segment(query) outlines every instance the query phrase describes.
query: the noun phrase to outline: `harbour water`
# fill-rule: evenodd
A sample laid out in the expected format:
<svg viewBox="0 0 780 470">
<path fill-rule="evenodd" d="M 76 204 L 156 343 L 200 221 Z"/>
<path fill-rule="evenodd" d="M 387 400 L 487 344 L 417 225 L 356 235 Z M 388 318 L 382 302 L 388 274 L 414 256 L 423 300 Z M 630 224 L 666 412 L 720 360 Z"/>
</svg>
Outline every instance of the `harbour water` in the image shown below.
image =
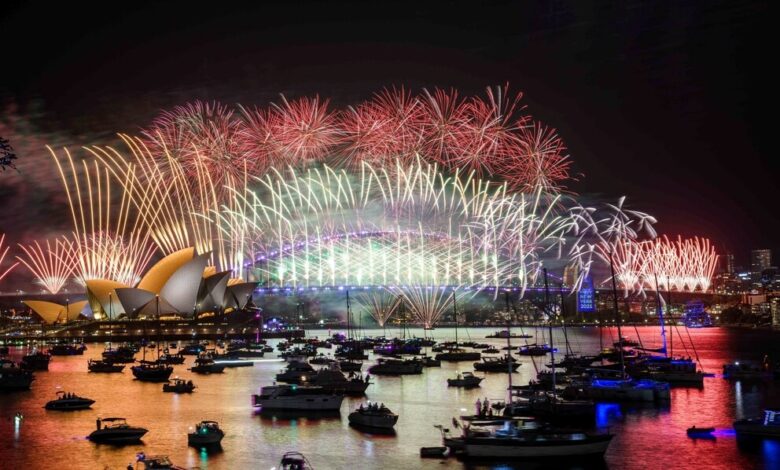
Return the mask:
<svg viewBox="0 0 780 470">
<path fill-rule="evenodd" d="M 440 445 L 440 435 L 434 424 L 450 426 L 453 417 L 472 412 L 476 398 L 504 399 L 507 382 L 506 374 L 488 374 L 480 388 L 469 390 L 446 387 L 446 379 L 460 370 L 472 370 L 471 363 L 443 363 L 441 368 L 427 368 L 421 376 L 375 377 L 367 393 L 368 400 L 381 402 L 400 415 L 394 435 L 372 435 L 351 429 L 345 415 L 365 399 L 345 398 L 339 417 L 262 416 L 252 411 L 251 394 L 270 383 L 284 364 L 278 359 L 261 359 L 252 367 L 228 369 L 224 374 L 201 376 L 187 371 L 194 358 L 190 355 L 184 365 L 176 366 L 174 374 L 194 381 L 198 387 L 192 395 L 163 394 L 161 384 L 134 381 L 128 367 L 123 374 L 88 374 L 87 359 L 99 357 L 105 345 L 90 343 L 84 356 L 54 357 L 47 372 L 36 372 L 32 390 L 0 395 L 0 468 L 124 469 L 139 453 L 168 455 L 179 466 L 206 469 L 269 469 L 277 466 L 283 453 L 294 450 L 304 453 L 316 469 L 553 468 L 543 463 L 464 463 L 457 460 L 420 459 L 419 447 Z M 597 410 L 597 427 L 616 434 L 603 463 L 569 464 L 561 468 L 667 469 L 672 468 L 780 468 L 780 441 L 738 442 L 730 424 L 736 419 L 760 415 L 764 406 L 780 406 L 780 383 L 729 382 L 721 377 L 722 364 L 733 360 L 760 359 L 766 354 L 780 360 L 780 335 L 768 331 L 741 329 L 711 328 L 690 330 L 696 352 L 691 347 L 684 329 L 674 336 L 675 353 L 699 357 L 705 370 L 716 375 L 705 379 L 704 388 L 673 388 L 671 404 L 664 407 L 600 404 Z M 117 447 L 93 444 L 85 438 L 94 429 L 96 417 L 125 416 L 129 423 L 150 429 L 142 444 Z M 201 420 L 217 420 L 226 433 L 220 453 L 187 447 L 186 433 Z M 61 389 L 97 400 L 91 410 L 63 413 L 43 410 L 43 405 Z M 568 329 L 572 350 L 594 354 L 599 348 L 599 330 L 591 327 Z M 494 329 L 459 329 L 459 338 L 503 346 L 506 340 L 484 338 Z M 526 383 L 536 375 L 531 357 L 521 357 L 522 365 L 512 378 L 515 384 Z M 684 431 L 692 425 L 716 427 L 715 440 L 691 440 Z M 652 346 L 659 341 L 657 328 L 640 327 L 640 337 Z M 444 328 L 424 332 L 439 341 L 454 339 L 454 329 Z M 24 353 L 24 348 L 11 348 L 10 356 L 17 361 Z M 617 339 L 615 332 L 604 330 L 605 345 Z M 308 331 L 308 336 L 328 337 L 328 330 Z M 562 330 L 555 330 L 555 342 L 563 350 Z M 12 417 L 19 411 L 25 417 L 18 426 Z M 624 335 L 635 338 L 634 328 L 626 328 Z M 366 335 L 381 335 L 383 330 L 366 330 Z M 412 329 L 411 333 L 421 337 L 424 331 Z M 513 339 L 513 344 L 522 345 L 524 340 Z M 387 330 L 388 337 L 399 332 Z"/>
</svg>

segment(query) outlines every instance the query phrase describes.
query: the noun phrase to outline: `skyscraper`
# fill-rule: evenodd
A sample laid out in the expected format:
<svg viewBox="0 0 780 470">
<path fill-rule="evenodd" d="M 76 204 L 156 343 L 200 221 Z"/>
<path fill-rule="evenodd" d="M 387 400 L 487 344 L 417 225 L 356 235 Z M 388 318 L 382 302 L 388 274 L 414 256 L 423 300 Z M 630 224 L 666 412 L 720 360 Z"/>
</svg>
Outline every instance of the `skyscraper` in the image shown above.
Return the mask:
<svg viewBox="0 0 780 470">
<path fill-rule="evenodd" d="M 771 249 L 758 249 L 751 251 L 751 277 L 753 281 L 757 281 L 760 279 L 762 271 L 771 268 Z"/>
<path fill-rule="evenodd" d="M 723 263 L 722 268 L 725 273 L 732 274 L 735 272 L 735 267 L 734 256 L 731 252 L 722 256 Z"/>
</svg>

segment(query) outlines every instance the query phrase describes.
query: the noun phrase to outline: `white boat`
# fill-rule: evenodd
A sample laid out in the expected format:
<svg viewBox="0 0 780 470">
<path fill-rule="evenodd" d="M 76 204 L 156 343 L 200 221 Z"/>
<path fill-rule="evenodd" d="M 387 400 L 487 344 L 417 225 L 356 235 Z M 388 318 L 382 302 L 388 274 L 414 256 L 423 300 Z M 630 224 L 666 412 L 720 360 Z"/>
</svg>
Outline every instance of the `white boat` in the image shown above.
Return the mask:
<svg viewBox="0 0 780 470">
<path fill-rule="evenodd" d="M 291 383 L 300 383 L 304 377 L 309 377 L 315 375 L 316 373 L 315 369 L 304 359 L 302 360 L 298 360 L 290 361 L 284 371 L 276 375 L 276 380 L 280 382 Z"/>
<path fill-rule="evenodd" d="M 367 407 L 362 405 L 350 414 L 348 418 L 350 424 L 364 427 L 382 429 L 392 429 L 398 419 L 397 415 L 383 405 L 379 405 L 375 403 L 368 403 Z"/>
<path fill-rule="evenodd" d="M 328 393 L 320 387 L 288 385 L 263 386 L 259 395 L 253 395 L 253 406 L 266 410 L 291 410 L 314 411 L 339 411 L 345 395 Z"/>
</svg>

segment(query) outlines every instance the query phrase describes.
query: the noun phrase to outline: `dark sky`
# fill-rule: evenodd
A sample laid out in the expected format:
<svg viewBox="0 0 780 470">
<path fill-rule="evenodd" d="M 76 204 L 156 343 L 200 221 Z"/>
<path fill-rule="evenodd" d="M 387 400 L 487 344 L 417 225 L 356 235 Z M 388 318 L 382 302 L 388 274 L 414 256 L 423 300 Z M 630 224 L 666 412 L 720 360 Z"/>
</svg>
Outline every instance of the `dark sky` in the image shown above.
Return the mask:
<svg viewBox="0 0 780 470">
<path fill-rule="evenodd" d="M 333 97 L 337 104 L 351 104 L 388 85 L 459 87 L 463 93 L 480 92 L 485 86 L 509 83 L 513 89 L 524 91 L 530 114 L 559 129 L 583 178 L 570 186 L 577 193 L 611 198 L 626 194 L 633 205 L 657 216 L 661 233 L 710 236 L 720 249 L 735 252 L 738 264 L 746 264 L 749 249 L 761 246 L 780 250 L 776 159 L 770 158 L 770 103 L 775 101 L 774 52 L 768 2 L 718 1 L 703 2 L 577 1 L 457 2 L 284 2 L 283 6 L 232 6 L 227 2 L 209 2 L 202 8 L 186 2 L 147 7 L 136 2 L 112 2 L 88 8 L 61 1 L 48 7 L 40 3 L 4 2 L 0 26 L 3 36 L 3 72 L 0 81 L 0 99 L 15 103 L 14 111 L 41 132 L 66 132 L 78 143 L 145 125 L 162 108 L 194 99 L 218 99 L 229 103 L 264 104 L 281 92 L 290 95 L 317 93 Z M 18 194 L 6 188 L 3 198 Z"/>
</svg>

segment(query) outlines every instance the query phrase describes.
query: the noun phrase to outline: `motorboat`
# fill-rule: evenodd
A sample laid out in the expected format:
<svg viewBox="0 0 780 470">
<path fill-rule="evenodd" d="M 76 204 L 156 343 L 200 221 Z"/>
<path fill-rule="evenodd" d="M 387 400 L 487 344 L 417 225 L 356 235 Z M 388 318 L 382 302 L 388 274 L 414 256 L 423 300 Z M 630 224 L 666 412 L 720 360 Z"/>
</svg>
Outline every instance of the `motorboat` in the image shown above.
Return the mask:
<svg viewBox="0 0 780 470">
<path fill-rule="evenodd" d="M 415 359 L 400 359 L 380 358 L 377 363 L 368 369 L 369 373 L 376 375 L 402 375 L 421 374 L 423 370 L 423 365 L 422 361 Z"/>
<path fill-rule="evenodd" d="M 363 362 L 354 360 L 341 360 L 338 361 L 340 369 L 345 372 L 358 372 L 362 370 Z"/>
<path fill-rule="evenodd" d="M 185 361 L 185 357 L 180 354 L 171 354 L 168 352 L 164 352 L 156 361 L 161 364 L 176 365 L 182 365 Z"/>
<path fill-rule="evenodd" d="M 48 370 L 50 359 L 51 361 L 51 355 L 47 353 L 35 349 L 29 354 L 23 356 L 20 366 L 25 369 L 32 371 L 43 371 Z"/>
<path fill-rule="evenodd" d="M 723 378 L 731 380 L 760 380 L 771 379 L 773 374 L 770 365 L 767 361 L 760 363 L 756 361 L 735 361 L 735 362 L 723 365 Z"/>
<path fill-rule="evenodd" d="M 173 371 L 173 367 L 169 365 L 156 363 L 157 362 L 142 362 L 140 365 L 132 366 L 131 369 L 134 376 L 137 380 L 151 382 L 167 382 Z"/>
<path fill-rule="evenodd" d="M 715 431 L 715 427 L 698 427 L 694 425 L 686 430 L 687 436 L 693 438 L 698 438 L 711 439 L 715 437 L 711 434 Z"/>
<path fill-rule="evenodd" d="M 481 353 L 477 351 L 467 351 L 461 348 L 455 347 L 453 348 L 446 349 L 441 352 L 436 354 L 435 359 L 437 360 L 451 362 L 468 361 L 481 360 Z"/>
<path fill-rule="evenodd" d="M 112 362 L 105 360 L 96 360 L 90 359 L 88 362 L 88 368 L 89 372 L 102 373 L 113 373 L 122 372 L 125 367 L 125 364 L 116 364 Z"/>
<path fill-rule="evenodd" d="M 316 372 L 314 368 L 308 363 L 302 360 L 296 360 L 288 363 L 286 369 L 282 372 L 276 375 L 276 380 L 280 382 L 291 383 L 301 383 L 302 378 L 313 376 Z"/>
<path fill-rule="evenodd" d="M 543 427 L 530 428 L 519 426 L 512 420 L 507 420 L 499 427 L 465 426 L 461 438 L 465 456 L 472 458 L 570 458 L 603 457 L 614 435 L 610 434 L 592 434 L 585 431 Z"/>
<path fill-rule="evenodd" d="M 205 351 L 205 347 L 201 344 L 197 343 L 191 343 L 186 345 L 185 345 L 179 350 L 179 354 L 184 355 L 194 355 L 196 356 Z"/>
<path fill-rule="evenodd" d="M 186 470 L 185 468 L 173 464 L 168 456 L 160 455 L 147 456 L 142 453 L 137 457 L 137 461 L 143 465 L 143 470 Z"/>
<path fill-rule="evenodd" d="M 432 357 L 425 355 L 420 358 L 421 361 L 424 367 L 441 367 L 441 361 Z"/>
<path fill-rule="evenodd" d="M 62 356 L 83 355 L 86 348 L 84 344 L 77 345 L 69 344 L 56 344 L 49 348 L 48 352 L 53 356 Z"/>
<path fill-rule="evenodd" d="M 102 419 L 98 418 L 96 422 L 98 428 L 88 436 L 88 439 L 96 443 L 119 444 L 127 444 L 139 442 L 140 440 L 148 431 L 147 429 L 128 425 L 125 418 L 115 417 Z"/>
<path fill-rule="evenodd" d="M 780 408 L 764 409 L 764 415 L 762 418 L 744 419 L 738 420 L 733 423 L 734 429 L 738 438 L 746 438 L 750 437 L 759 438 L 767 438 L 780 439 Z"/>
<path fill-rule="evenodd" d="M 219 445 L 225 434 L 216 421 L 202 421 L 195 426 L 194 432 L 188 433 L 188 445 L 193 446 L 200 446 Z"/>
<path fill-rule="evenodd" d="M 313 467 L 302 453 L 296 452 L 288 452 L 283 455 L 278 468 L 280 470 L 313 470 Z"/>
<path fill-rule="evenodd" d="M 46 403 L 44 408 L 48 410 L 63 411 L 71 411 L 89 409 L 95 402 L 94 400 L 87 398 L 78 396 L 74 394 L 62 391 L 58 391 L 56 394 L 57 398 Z"/>
<path fill-rule="evenodd" d="M 323 354 L 319 354 L 319 355 L 309 360 L 309 364 L 314 365 L 328 365 L 337 361 Z"/>
<path fill-rule="evenodd" d="M 351 425 L 361 427 L 383 429 L 392 429 L 398 420 L 398 415 L 394 413 L 383 404 L 369 403 L 365 406 L 362 404 L 354 411 L 348 415 L 348 420 Z"/>
<path fill-rule="evenodd" d="M 455 378 L 448 378 L 447 380 L 448 386 L 457 387 L 470 388 L 474 387 L 478 387 L 483 379 L 482 377 L 476 377 L 473 373 L 469 372 L 459 372 Z"/>
<path fill-rule="evenodd" d="M 564 396 L 574 398 L 587 398 L 595 400 L 630 402 L 654 402 L 670 400 L 670 387 L 668 383 L 645 379 L 619 378 L 612 379 L 606 378 L 595 378 L 584 384 L 573 384 L 566 389 Z"/>
<path fill-rule="evenodd" d="M 641 361 L 638 369 L 634 369 L 630 371 L 631 377 L 651 379 L 677 385 L 683 385 L 702 386 L 705 373 L 697 369 L 697 364 L 689 358 L 669 358 L 652 356 Z"/>
<path fill-rule="evenodd" d="M 33 374 L 30 370 L 22 369 L 15 363 L 7 359 L 0 359 L 0 392 L 7 391 L 28 390 L 34 378 Z"/>
<path fill-rule="evenodd" d="M 193 380 L 185 380 L 177 377 L 167 383 L 163 384 L 163 392 L 180 393 L 192 393 L 196 387 L 192 381 Z"/>
<path fill-rule="evenodd" d="M 595 416 L 595 405 L 593 401 L 580 399 L 566 399 L 548 391 L 531 393 L 527 399 L 514 401 L 506 405 L 503 412 L 505 416 L 533 416 L 553 422 L 584 421 L 592 421 Z"/>
<path fill-rule="evenodd" d="M 492 346 L 487 348 L 482 351 L 483 354 L 499 354 L 500 352 L 501 351 L 497 348 Z"/>
<path fill-rule="evenodd" d="M 215 373 L 223 373 L 226 366 L 223 364 L 216 363 L 210 354 L 206 353 L 202 353 L 196 358 L 195 363 L 189 370 L 194 373 L 208 374 Z"/>
<path fill-rule="evenodd" d="M 303 386 L 283 384 L 263 387 L 259 394 L 253 395 L 253 406 L 265 410 L 288 410 L 311 411 L 339 411 L 344 395 L 330 393 L 325 391 L 322 387 Z"/>
<path fill-rule="evenodd" d="M 514 372 L 520 367 L 521 363 L 515 360 L 515 358 L 510 355 L 506 355 L 499 357 L 483 357 L 481 362 L 476 362 L 473 364 L 475 371 L 486 372 L 498 372 L 507 373 L 510 369 Z"/>
</svg>

